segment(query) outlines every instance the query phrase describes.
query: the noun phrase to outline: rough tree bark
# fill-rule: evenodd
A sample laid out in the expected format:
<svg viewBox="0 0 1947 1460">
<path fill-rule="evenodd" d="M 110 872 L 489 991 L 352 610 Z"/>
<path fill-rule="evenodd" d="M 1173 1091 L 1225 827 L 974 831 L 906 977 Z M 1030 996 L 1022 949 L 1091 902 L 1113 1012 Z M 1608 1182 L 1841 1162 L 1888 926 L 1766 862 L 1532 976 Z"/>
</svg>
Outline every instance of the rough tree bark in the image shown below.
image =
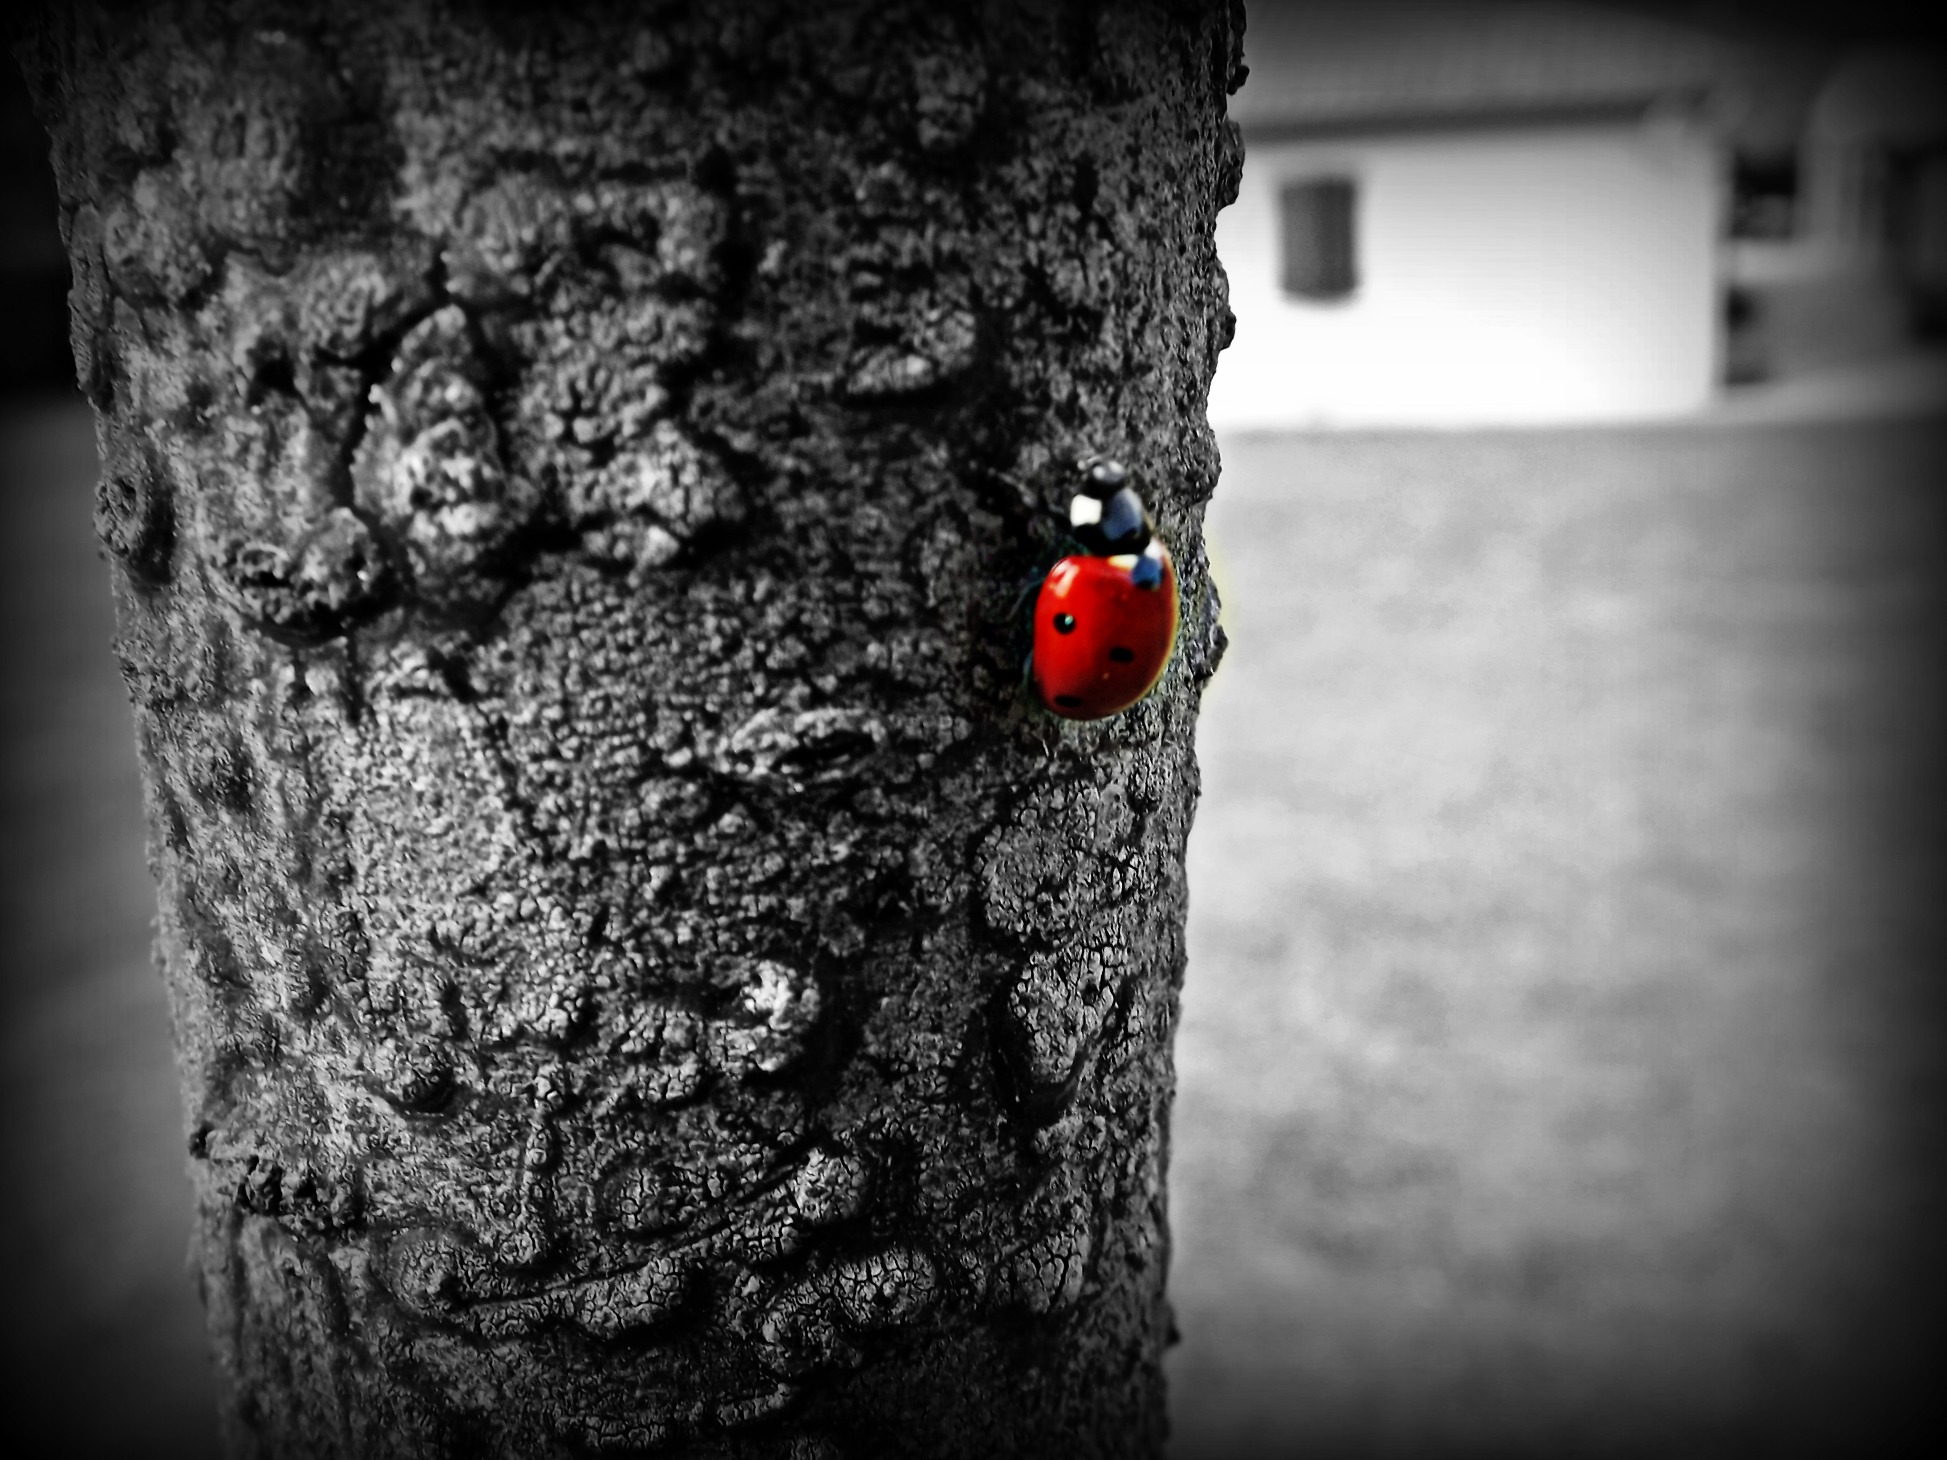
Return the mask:
<svg viewBox="0 0 1947 1460">
<path fill-rule="evenodd" d="M 75 284 L 73 342 L 104 458 L 96 519 L 119 585 L 121 652 L 138 726 L 200 1217 L 199 1259 L 232 1456 L 1154 1454 L 1163 1434 L 1165 1162 L 1198 694 L 1222 645 L 1199 530 L 1218 466 L 1203 402 L 1229 323 L 1212 230 L 1241 165 L 1224 98 L 1239 78 L 1240 8 L 1191 0 L 495 5 L 182 1 L 44 14 L 20 52 L 50 124 Z M 1023 695 L 1016 587 L 1050 543 L 1038 514 L 1066 500 L 1062 463 L 1091 448 L 1132 463 L 1181 570 L 1184 636 L 1160 691 L 1107 722 L 1056 722 Z"/>
</svg>

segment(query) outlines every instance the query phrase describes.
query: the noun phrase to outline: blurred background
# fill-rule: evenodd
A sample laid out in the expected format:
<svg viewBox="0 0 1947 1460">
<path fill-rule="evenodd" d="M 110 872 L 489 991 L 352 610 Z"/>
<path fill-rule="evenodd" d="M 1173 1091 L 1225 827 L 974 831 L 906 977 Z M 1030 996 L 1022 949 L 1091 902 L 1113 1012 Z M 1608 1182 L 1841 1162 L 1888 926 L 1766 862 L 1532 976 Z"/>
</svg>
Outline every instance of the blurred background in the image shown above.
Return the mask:
<svg viewBox="0 0 1947 1460">
<path fill-rule="evenodd" d="M 1906 1453 L 1939 1424 L 1942 1047 L 1942 611 L 1947 573 L 1947 74 L 1924 21 L 1891 4 L 1256 3 L 1248 8 L 1244 189 L 1219 226 L 1239 326 L 1210 400 L 1226 466 L 1208 524 L 1233 647 L 1206 700 L 1171 1181 L 1180 1344 L 1170 1358 L 1176 1456 L 1775 1456 Z M 7 1187 L 0 1238 L 17 1271 L 1 1328 L 16 1414 L 63 1394 L 60 1456 L 210 1457 L 215 1436 L 199 1306 L 187 1270 L 188 1195 L 165 1002 L 147 954 L 151 901 L 128 713 L 109 645 L 113 607 L 90 531 L 94 438 L 65 353 L 65 276 L 44 147 L 11 69 L 0 75 L 0 302 L 12 326 L 0 366 L 0 1072 Z"/>
</svg>

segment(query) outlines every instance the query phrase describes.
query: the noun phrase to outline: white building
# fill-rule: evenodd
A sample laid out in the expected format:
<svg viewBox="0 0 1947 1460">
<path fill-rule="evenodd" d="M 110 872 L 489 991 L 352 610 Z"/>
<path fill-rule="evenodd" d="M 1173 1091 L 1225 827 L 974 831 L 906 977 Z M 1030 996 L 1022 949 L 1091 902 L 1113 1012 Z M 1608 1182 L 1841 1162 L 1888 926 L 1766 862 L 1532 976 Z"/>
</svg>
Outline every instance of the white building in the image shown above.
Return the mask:
<svg viewBox="0 0 1947 1460">
<path fill-rule="evenodd" d="M 1734 230 L 1728 264 L 1731 279 L 1752 302 L 1753 363 L 1772 378 L 1864 361 L 1947 336 L 1947 53 L 1934 47 L 1863 45 L 1837 56 L 1811 100 L 1794 151 L 1791 195 L 1774 228 Z"/>
<path fill-rule="evenodd" d="M 1245 37 L 1251 78 L 1231 103 L 1248 148 L 1240 198 L 1219 217 L 1218 242 L 1238 320 L 1236 339 L 1221 360 L 1209 406 L 1213 424 L 1230 429 L 1333 425 L 1457 425 L 1622 419 L 1679 413 L 1706 404 L 1722 379 L 1721 245 L 1729 161 L 1721 132 L 1726 54 L 1704 33 L 1597 6 L 1541 3 L 1298 3 L 1252 5 Z"/>
</svg>

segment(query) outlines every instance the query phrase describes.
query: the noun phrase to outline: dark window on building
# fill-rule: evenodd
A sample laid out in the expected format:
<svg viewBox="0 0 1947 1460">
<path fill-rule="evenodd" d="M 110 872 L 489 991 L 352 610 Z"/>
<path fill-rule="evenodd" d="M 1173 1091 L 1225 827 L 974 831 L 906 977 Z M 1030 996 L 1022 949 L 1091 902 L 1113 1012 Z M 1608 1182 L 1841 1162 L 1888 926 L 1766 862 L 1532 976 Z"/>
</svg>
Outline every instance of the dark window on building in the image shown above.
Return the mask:
<svg viewBox="0 0 1947 1460">
<path fill-rule="evenodd" d="M 1742 239 L 1782 240 L 1794 237 L 1799 193 L 1798 164 L 1794 155 L 1768 156 L 1739 155 L 1733 161 L 1730 236 Z"/>
<path fill-rule="evenodd" d="M 1287 182 L 1279 193 L 1282 247 L 1281 286 L 1286 293 L 1312 299 L 1337 299 L 1350 295 L 1357 287 L 1355 208 L 1355 183 L 1347 177 L 1329 177 Z"/>
</svg>

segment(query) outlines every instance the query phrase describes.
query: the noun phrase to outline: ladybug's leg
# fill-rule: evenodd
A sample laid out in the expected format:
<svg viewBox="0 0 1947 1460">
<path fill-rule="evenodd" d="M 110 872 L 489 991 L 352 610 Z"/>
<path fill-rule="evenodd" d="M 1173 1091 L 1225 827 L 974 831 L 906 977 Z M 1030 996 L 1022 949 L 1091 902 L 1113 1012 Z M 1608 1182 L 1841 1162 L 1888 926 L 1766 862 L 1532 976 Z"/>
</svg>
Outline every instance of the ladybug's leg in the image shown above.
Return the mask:
<svg viewBox="0 0 1947 1460">
<path fill-rule="evenodd" d="M 1028 611 L 1032 597 L 1037 593 L 1047 574 L 1047 569 L 1037 569 L 1022 577 L 1017 583 L 1012 602 L 1012 616 L 1018 616 Z"/>
<path fill-rule="evenodd" d="M 1088 554 L 1089 548 L 1064 526 L 1056 545 L 1044 558 L 1041 566 L 1031 570 L 1018 581 L 1012 599 L 1012 617 L 1018 617 L 1026 613 L 1030 606 L 1030 601 L 1038 591 L 1055 563 L 1063 558 Z"/>
<path fill-rule="evenodd" d="M 1037 568 L 1029 568 L 1007 587 L 1007 598 L 1001 598 L 1001 589 L 988 601 L 987 623 L 1011 623 L 1026 614 L 1047 573 L 1047 566 L 1056 559 L 1047 559 L 1047 563 Z"/>
<path fill-rule="evenodd" d="M 1046 569 L 1037 569 L 1020 578 L 1009 592 L 1004 602 L 987 614 L 985 621 L 990 623 L 1019 622 L 1029 613 L 1032 599 L 1045 577 Z"/>
</svg>

